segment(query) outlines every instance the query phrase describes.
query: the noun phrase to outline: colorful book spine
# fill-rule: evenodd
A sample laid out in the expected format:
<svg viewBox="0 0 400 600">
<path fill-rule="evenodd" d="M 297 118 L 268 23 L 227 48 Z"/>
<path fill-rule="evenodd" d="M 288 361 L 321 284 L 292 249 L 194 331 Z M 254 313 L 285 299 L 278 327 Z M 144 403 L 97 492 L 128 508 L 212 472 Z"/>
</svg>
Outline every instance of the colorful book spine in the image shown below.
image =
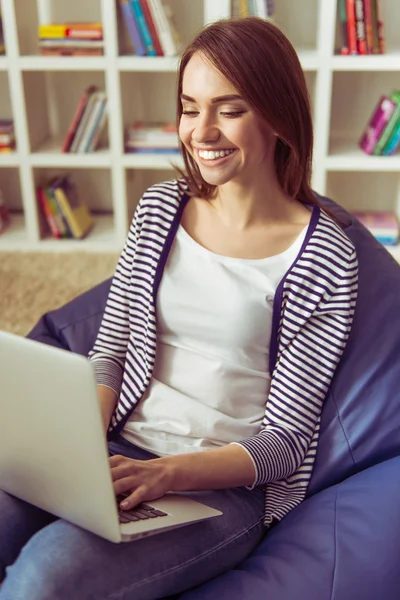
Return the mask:
<svg viewBox="0 0 400 600">
<path fill-rule="evenodd" d="M 131 0 L 131 5 L 134 17 L 136 20 L 144 45 L 146 49 L 146 54 L 149 56 L 156 56 L 156 52 L 152 38 L 145 17 L 140 0 Z"/>
<path fill-rule="evenodd" d="M 141 0 L 141 5 L 144 13 L 145 19 L 148 25 L 153 42 L 156 52 L 157 56 L 163 56 L 164 54 L 155 24 L 150 8 L 149 4 L 149 0 Z"/>
<path fill-rule="evenodd" d="M 37 187 L 37 193 L 38 201 L 40 205 L 41 209 L 47 223 L 51 236 L 55 238 L 60 238 L 61 234 L 58 228 L 57 223 L 51 209 L 49 204 L 43 187 Z"/>
<path fill-rule="evenodd" d="M 400 145 L 400 118 L 395 125 L 387 142 L 382 152 L 382 156 L 390 156 L 394 154 Z"/>
<path fill-rule="evenodd" d="M 387 143 L 394 128 L 397 122 L 400 118 L 400 91 L 395 91 L 391 94 L 390 98 L 396 105 L 396 106 L 389 120 L 378 141 L 373 152 L 374 155 L 381 155 L 384 148 Z"/>
<path fill-rule="evenodd" d="M 365 29 L 366 35 L 367 54 L 373 54 L 373 36 L 372 13 L 372 8 L 371 4 L 372 0 L 363 0 L 364 6 Z"/>
<path fill-rule="evenodd" d="M 79 100 L 77 107 L 70 125 L 67 132 L 62 148 L 61 152 L 69 152 L 72 143 L 80 121 L 84 113 L 88 100 L 91 95 L 95 90 L 95 86 L 90 86 L 85 90 L 83 94 Z"/>
<path fill-rule="evenodd" d="M 133 47 L 136 54 L 140 56 L 146 56 L 146 50 L 141 38 L 140 32 L 132 11 L 130 0 L 120 0 L 120 4 L 125 24 L 127 30 Z"/>
<path fill-rule="evenodd" d="M 358 53 L 361 55 L 366 55 L 367 53 L 366 33 L 365 26 L 365 20 L 364 7 L 363 0 L 355 0 L 355 8 L 356 24 L 357 46 Z"/>
<path fill-rule="evenodd" d="M 167 56 L 176 56 L 177 52 L 177 47 L 175 43 L 162 0 L 148 0 L 149 7 L 155 23 L 164 55 Z"/>
<path fill-rule="evenodd" d="M 382 1 L 380 0 L 372 0 L 375 2 L 376 6 L 377 31 L 378 39 L 378 48 L 380 54 L 384 54 L 385 50 L 386 42 L 385 44 L 384 24 L 383 20 Z"/>
<path fill-rule="evenodd" d="M 355 0 L 346 0 L 347 29 L 349 54 L 354 55 L 358 54 L 357 47 L 356 18 L 355 15 Z"/>
<path fill-rule="evenodd" d="M 59 24 L 39 25 L 38 32 L 39 38 L 43 38 L 47 39 L 52 38 L 69 38 L 88 39 L 99 40 L 103 39 L 103 32 L 101 23 L 87 23 L 77 24 L 68 23 L 66 24 Z"/>
<path fill-rule="evenodd" d="M 349 53 L 348 39 L 347 20 L 346 0 L 340 0 L 338 5 L 339 9 L 339 18 L 342 34 L 342 45 L 340 51 L 340 55 L 348 55 Z"/>
<path fill-rule="evenodd" d="M 383 131 L 390 119 L 396 107 L 395 102 L 386 96 L 381 96 L 379 101 L 369 122 L 366 130 L 363 134 L 359 143 L 360 148 L 366 153 L 372 155 L 377 143 Z"/>
<path fill-rule="evenodd" d="M 90 144 L 91 139 L 94 133 L 106 102 L 106 96 L 104 92 L 98 92 L 96 95 L 96 100 L 90 115 L 78 148 L 77 152 L 88 152 Z"/>
</svg>

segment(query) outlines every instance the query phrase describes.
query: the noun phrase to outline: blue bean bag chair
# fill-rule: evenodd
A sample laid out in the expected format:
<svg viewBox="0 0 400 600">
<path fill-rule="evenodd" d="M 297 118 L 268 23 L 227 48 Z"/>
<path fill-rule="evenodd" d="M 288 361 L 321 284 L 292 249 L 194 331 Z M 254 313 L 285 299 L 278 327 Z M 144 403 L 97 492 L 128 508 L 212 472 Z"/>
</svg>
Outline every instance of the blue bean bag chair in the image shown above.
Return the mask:
<svg viewBox="0 0 400 600">
<path fill-rule="evenodd" d="M 318 453 L 306 500 L 268 532 L 258 548 L 237 568 L 179 596 L 179 600 L 213 600 L 217 598 L 233 600 L 375 600 L 400 600 L 400 267 L 364 227 L 333 201 L 319 197 L 322 204 L 339 217 L 347 234 L 356 246 L 359 262 L 359 297 L 351 336 L 327 396 L 323 411 Z M 30 338 L 86 355 L 92 346 L 100 323 L 110 283 L 109 279 L 59 309 L 45 314 L 30 333 Z"/>
</svg>

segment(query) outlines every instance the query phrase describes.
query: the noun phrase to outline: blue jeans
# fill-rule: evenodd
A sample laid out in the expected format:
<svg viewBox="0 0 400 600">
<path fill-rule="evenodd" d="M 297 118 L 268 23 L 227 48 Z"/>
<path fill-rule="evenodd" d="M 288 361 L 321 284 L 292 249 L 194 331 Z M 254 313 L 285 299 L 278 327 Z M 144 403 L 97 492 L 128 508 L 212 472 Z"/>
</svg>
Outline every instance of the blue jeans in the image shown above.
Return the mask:
<svg viewBox="0 0 400 600">
<path fill-rule="evenodd" d="M 246 558 L 262 539 L 266 530 L 263 525 L 264 495 L 260 489 L 233 488 L 233 489 L 184 493 L 222 511 L 222 516 L 128 543 L 115 544 L 68 522 L 57 518 L 27 503 L 0 491 L 0 583 L 0 600 L 147 600 L 161 598 L 187 590 L 233 568 Z M 110 454 L 122 454 L 136 459 L 147 460 L 155 456 L 120 438 L 109 444 Z"/>
</svg>

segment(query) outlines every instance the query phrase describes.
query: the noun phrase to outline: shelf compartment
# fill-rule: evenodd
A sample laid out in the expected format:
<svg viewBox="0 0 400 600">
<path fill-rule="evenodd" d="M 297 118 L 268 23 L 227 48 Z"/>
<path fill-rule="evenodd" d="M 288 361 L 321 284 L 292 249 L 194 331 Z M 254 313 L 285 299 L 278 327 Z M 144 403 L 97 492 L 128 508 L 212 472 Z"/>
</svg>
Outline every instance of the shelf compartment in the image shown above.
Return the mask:
<svg viewBox="0 0 400 600">
<path fill-rule="evenodd" d="M 327 163 L 331 168 L 345 166 L 346 161 L 349 161 L 347 169 L 351 169 L 356 165 L 363 170 L 368 170 L 372 168 L 379 170 L 391 170 L 398 167 L 397 157 L 370 157 L 357 148 L 359 141 L 375 109 L 381 95 L 390 95 L 394 89 L 398 89 L 398 73 L 384 71 L 373 73 L 362 71 L 360 72 L 334 72 L 333 76 L 330 124 L 330 134 Z"/>
<path fill-rule="evenodd" d="M 95 161 L 94 157 L 102 156 L 102 152 L 76 154 L 61 153 L 62 144 L 71 122 L 80 98 L 86 87 L 94 85 L 103 90 L 105 89 L 105 74 L 95 71 L 50 71 L 42 72 L 28 71 L 23 73 L 24 92 L 26 100 L 27 120 L 30 148 L 33 153 L 33 164 L 40 164 L 63 164 L 70 165 L 77 164 L 92 165 Z M 99 149 L 109 147 L 108 140 L 108 122 L 101 135 Z M 99 160 L 109 164 L 105 156 Z"/>
<path fill-rule="evenodd" d="M 204 0 L 189 1 L 187 0 L 169 0 L 168 4 L 172 11 L 174 23 L 184 46 L 189 43 L 196 33 L 200 30 L 203 25 L 204 5 Z M 118 54 L 122 57 L 128 57 L 135 58 L 135 56 L 125 24 L 120 7 L 119 2 L 117 4 L 117 30 Z M 136 55 L 136 59 L 144 60 Z"/>
<path fill-rule="evenodd" d="M 41 225 L 41 240 L 40 244 L 45 243 L 47 249 L 51 248 L 60 250 L 85 249 L 92 251 L 111 251 L 118 250 L 118 240 L 115 226 L 112 201 L 111 171 L 109 169 L 89 168 L 84 169 L 78 168 L 65 169 L 47 168 L 33 168 L 33 177 L 35 188 L 47 185 L 50 180 L 57 176 L 68 174 L 76 187 L 78 195 L 89 207 L 95 220 L 95 226 L 83 240 L 65 239 L 58 240 L 51 237 L 44 219 L 42 211 L 37 200 L 36 209 L 40 217 Z"/>
<path fill-rule="evenodd" d="M 39 54 L 38 41 L 38 28 L 39 24 L 71 22 L 87 22 L 91 21 L 96 22 L 102 21 L 101 6 L 101 0 L 86 0 L 84 1 L 72 0 L 65 2 L 65 0 L 53 0 L 21 1 L 15 2 L 16 20 L 18 24 L 18 39 L 21 56 L 32 56 L 33 61 L 40 60 L 48 57 L 34 56 Z M 58 62 L 61 59 L 68 59 L 68 57 L 55 57 Z M 89 57 L 81 57 L 86 59 Z"/>
</svg>

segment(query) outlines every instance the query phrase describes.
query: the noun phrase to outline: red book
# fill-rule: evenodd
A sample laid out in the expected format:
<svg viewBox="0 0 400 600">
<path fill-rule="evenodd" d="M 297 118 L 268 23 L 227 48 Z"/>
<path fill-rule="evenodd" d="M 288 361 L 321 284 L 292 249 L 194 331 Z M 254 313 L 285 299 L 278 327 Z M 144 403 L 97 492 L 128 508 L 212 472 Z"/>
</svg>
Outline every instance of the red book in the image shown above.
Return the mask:
<svg viewBox="0 0 400 600">
<path fill-rule="evenodd" d="M 385 42 L 384 27 L 382 9 L 382 4 L 381 0 L 374 0 L 376 5 L 376 12 L 377 26 L 378 38 L 379 54 L 385 54 Z"/>
<path fill-rule="evenodd" d="M 38 186 L 37 191 L 38 200 L 41 206 L 42 212 L 46 219 L 52 237 L 56 238 L 60 238 L 62 237 L 51 209 L 49 205 L 47 197 L 43 188 Z"/>
<path fill-rule="evenodd" d="M 89 86 L 85 91 L 81 97 L 66 135 L 62 148 L 62 152 L 69 152 L 74 137 L 78 126 L 81 119 L 85 110 L 86 106 L 90 96 L 96 90 L 95 86 Z"/>
<path fill-rule="evenodd" d="M 355 0 L 346 0 L 347 25 L 348 37 L 348 46 L 350 55 L 358 54 L 357 45 L 356 23 L 355 8 Z"/>
<path fill-rule="evenodd" d="M 372 10 L 372 0 L 363 0 L 364 4 L 364 14 L 365 26 L 366 36 L 367 54 L 373 54 L 373 33 Z"/>
<path fill-rule="evenodd" d="M 355 0 L 356 31 L 357 39 L 357 47 L 359 55 L 366 55 L 367 53 L 366 31 L 365 22 L 365 17 L 363 0 Z"/>
<path fill-rule="evenodd" d="M 157 30 L 154 23 L 152 15 L 149 8 L 147 0 L 140 0 L 140 4 L 142 8 L 145 18 L 147 24 L 153 41 L 154 47 L 156 51 L 157 56 L 162 56 L 164 55 L 159 38 Z"/>
</svg>

